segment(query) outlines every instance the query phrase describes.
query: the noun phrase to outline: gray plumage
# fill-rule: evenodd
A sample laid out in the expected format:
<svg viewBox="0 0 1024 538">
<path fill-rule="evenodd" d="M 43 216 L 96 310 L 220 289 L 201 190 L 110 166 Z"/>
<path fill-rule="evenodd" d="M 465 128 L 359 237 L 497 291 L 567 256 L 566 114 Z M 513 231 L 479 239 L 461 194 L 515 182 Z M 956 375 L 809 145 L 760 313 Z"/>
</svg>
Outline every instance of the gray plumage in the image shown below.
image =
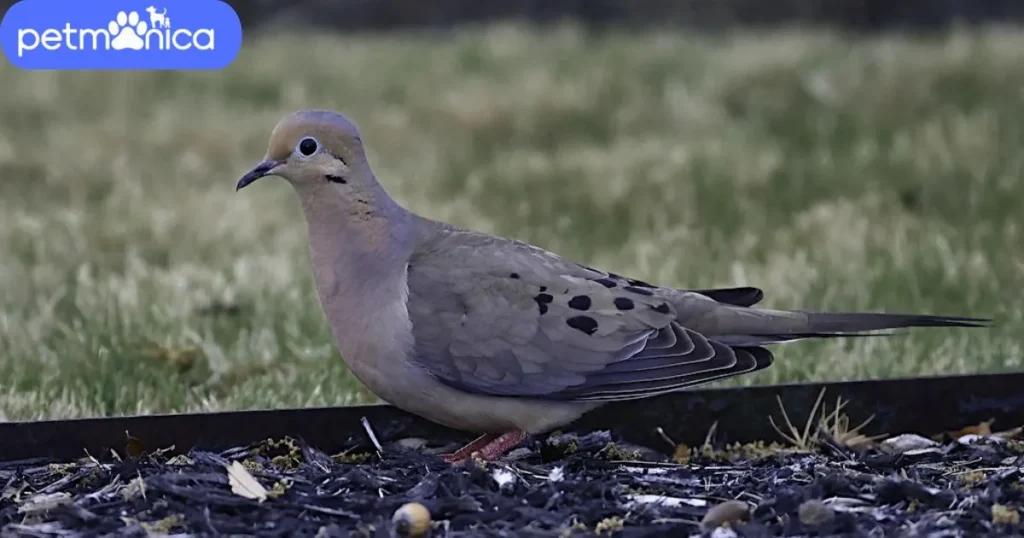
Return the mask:
<svg viewBox="0 0 1024 538">
<path fill-rule="evenodd" d="M 320 299 L 338 347 L 354 374 L 385 401 L 449 426 L 490 434 L 514 431 L 537 433 L 563 425 L 603 402 L 645 398 L 765 368 L 774 360 L 766 345 L 795 340 L 852 335 L 886 329 L 917 327 L 966 327 L 983 325 L 986 319 L 873 313 L 822 313 L 752 308 L 764 297 L 757 287 L 685 290 L 658 286 L 591 268 L 526 243 L 465 230 L 411 213 L 394 201 L 374 177 L 355 126 L 338 113 L 304 110 L 283 119 L 272 132 L 265 160 L 239 181 L 239 189 L 268 174 L 284 177 L 297 189 L 308 225 L 311 260 Z M 508 447 L 488 448 L 491 455 Z"/>
<path fill-rule="evenodd" d="M 534 397 L 556 400 L 603 401 L 643 398 L 764 368 L 772 364 L 772 354 L 760 346 L 799 339 L 838 336 L 872 330 L 920 326 L 974 326 L 978 319 L 865 313 L 846 314 L 791 312 L 749 309 L 764 294 L 756 288 L 692 291 L 660 287 L 577 264 L 525 243 L 490 236 L 424 220 L 424 235 L 409 260 L 409 309 L 416 346 L 411 359 L 448 384 L 463 390 L 499 396 Z"/>
</svg>

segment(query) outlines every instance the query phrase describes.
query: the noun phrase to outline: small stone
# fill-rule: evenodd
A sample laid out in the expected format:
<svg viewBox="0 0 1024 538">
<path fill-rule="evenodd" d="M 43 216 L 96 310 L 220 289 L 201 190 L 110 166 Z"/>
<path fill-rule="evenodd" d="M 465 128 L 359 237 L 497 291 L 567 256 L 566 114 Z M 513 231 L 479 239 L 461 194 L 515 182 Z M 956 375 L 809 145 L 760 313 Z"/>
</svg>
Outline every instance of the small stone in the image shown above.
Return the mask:
<svg viewBox="0 0 1024 538">
<path fill-rule="evenodd" d="M 416 502 L 404 504 L 396 510 L 393 516 L 392 521 L 396 534 L 403 537 L 416 538 L 426 536 L 431 526 L 431 515 L 428 509 L 423 505 Z"/>
<path fill-rule="evenodd" d="M 395 441 L 395 445 L 401 448 L 411 450 L 421 450 L 427 447 L 429 443 L 427 439 L 416 437 L 409 437 L 407 438 L 403 438 Z"/>
<path fill-rule="evenodd" d="M 802 503 L 798 509 L 798 516 L 801 523 L 806 526 L 815 527 L 825 525 L 832 522 L 835 518 L 835 511 L 829 506 L 819 500 L 809 500 Z"/>
<path fill-rule="evenodd" d="M 938 443 L 932 440 L 916 434 L 904 434 L 887 439 L 881 443 L 881 448 L 887 452 L 892 453 L 904 453 L 909 451 L 937 447 Z"/>
<path fill-rule="evenodd" d="M 710 537 L 713 538 L 738 538 L 736 532 L 730 528 L 726 527 L 717 527 L 711 532 Z"/>
<path fill-rule="evenodd" d="M 515 491 L 517 479 L 515 474 L 504 468 L 497 468 L 492 471 L 491 475 L 497 485 L 500 492 L 505 495 L 512 495 Z"/>
<path fill-rule="evenodd" d="M 731 500 L 719 504 L 711 508 L 705 515 L 700 524 L 702 531 L 718 528 L 724 525 L 747 520 L 750 514 L 749 506 L 744 502 L 735 500 Z"/>
<path fill-rule="evenodd" d="M 990 442 L 995 443 L 1001 443 L 1005 442 L 1005 439 L 995 436 L 987 436 L 976 434 L 966 434 L 957 438 L 957 442 L 964 445 L 982 444 Z"/>
<path fill-rule="evenodd" d="M 321 526 L 318 530 L 314 538 L 338 538 L 346 535 L 337 524 L 330 524 L 325 526 Z"/>
</svg>

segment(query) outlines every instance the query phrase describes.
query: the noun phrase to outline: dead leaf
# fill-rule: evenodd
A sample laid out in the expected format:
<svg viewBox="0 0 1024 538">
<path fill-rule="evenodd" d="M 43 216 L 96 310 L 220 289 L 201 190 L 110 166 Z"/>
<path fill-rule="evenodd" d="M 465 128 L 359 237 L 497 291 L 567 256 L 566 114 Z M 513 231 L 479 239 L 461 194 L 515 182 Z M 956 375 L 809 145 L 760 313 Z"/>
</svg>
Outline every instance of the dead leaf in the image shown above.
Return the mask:
<svg viewBox="0 0 1024 538">
<path fill-rule="evenodd" d="M 944 442 L 958 439 L 966 435 L 974 435 L 983 437 L 987 437 L 992 435 L 991 425 L 995 419 L 989 419 L 978 424 L 965 427 L 961 429 L 953 431 L 946 431 L 932 436 L 931 439 L 940 442 Z"/>
<path fill-rule="evenodd" d="M 262 502 L 266 500 L 268 496 L 268 492 L 250 473 L 245 466 L 236 460 L 231 465 L 226 467 L 232 492 L 237 495 Z"/>
<path fill-rule="evenodd" d="M 140 458 L 144 453 L 144 446 L 141 440 L 131 435 L 126 431 L 125 453 L 129 458 L 136 459 Z"/>
<path fill-rule="evenodd" d="M 991 425 L 994 422 L 993 418 L 976 425 L 966 427 L 954 432 L 950 432 L 950 436 L 953 438 L 957 438 L 971 434 L 982 436 L 988 436 L 992 434 Z"/>
</svg>

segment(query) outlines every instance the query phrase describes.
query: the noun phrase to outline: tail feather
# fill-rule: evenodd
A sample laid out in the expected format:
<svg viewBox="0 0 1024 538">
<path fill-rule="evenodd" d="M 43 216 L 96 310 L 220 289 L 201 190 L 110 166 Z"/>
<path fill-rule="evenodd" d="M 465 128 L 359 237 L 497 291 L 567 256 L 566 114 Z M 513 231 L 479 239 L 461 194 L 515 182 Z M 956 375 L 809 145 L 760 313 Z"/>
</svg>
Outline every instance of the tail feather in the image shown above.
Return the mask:
<svg viewBox="0 0 1024 538">
<path fill-rule="evenodd" d="M 719 313 L 718 322 L 704 334 L 730 346 L 759 346 L 785 343 L 809 339 L 887 336 L 893 334 L 875 332 L 920 327 L 985 327 L 990 325 L 991 319 L 966 317 L 879 313 L 845 313 L 786 311 L 728 307 Z"/>
<path fill-rule="evenodd" d="M 847 313 L 803 312 L 807 317 L 807 333 L 856 333 L 879 330 L 921 327 L 982 327 L 987 326 L 991 323 L 990 319 L 963 317 L 908 314 L 873 313 Z"/>
</svg>

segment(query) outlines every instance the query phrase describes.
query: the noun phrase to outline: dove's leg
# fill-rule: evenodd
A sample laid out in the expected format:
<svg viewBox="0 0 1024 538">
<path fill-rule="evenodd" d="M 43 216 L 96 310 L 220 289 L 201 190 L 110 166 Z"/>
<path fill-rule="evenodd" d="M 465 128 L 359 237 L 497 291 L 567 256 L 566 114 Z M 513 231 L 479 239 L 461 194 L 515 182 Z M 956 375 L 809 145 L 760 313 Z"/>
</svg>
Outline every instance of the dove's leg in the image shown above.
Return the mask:
<svg viewBox="0 0 1024 538">
<path fill-rule="evenodd" d="M 479 450 L 479 454 L 482 459 L 486 461 L 492 461 L 500 457 L 513 448 L 519 445 L 529 437 L 528 433 L 520 429 L 515 429 L 502 434 Z"/>
<path fill-rule="evenodd" d="M 451 463 L 463 461 L 471 457 L 473 453 L 482 449 L 494 440 L 496 436 L 492 434 L 484 434 L 456 451 L 452 453 L 442 455 L 446 462 Z"/>
<path fill-rule="evenodd" d="M 489 435 L 484 435 L 480 437 L 454 453 L 443 456 L 447 463 L 457 463 L 470 459 L 474 453 L 478 453 L 480 458 L 486 461 L 492 461 L 498 458 L 527 439 L 530 435 L 523 430 L 518 429 L 505 432 L 499 436 Z"/>
</svg>

